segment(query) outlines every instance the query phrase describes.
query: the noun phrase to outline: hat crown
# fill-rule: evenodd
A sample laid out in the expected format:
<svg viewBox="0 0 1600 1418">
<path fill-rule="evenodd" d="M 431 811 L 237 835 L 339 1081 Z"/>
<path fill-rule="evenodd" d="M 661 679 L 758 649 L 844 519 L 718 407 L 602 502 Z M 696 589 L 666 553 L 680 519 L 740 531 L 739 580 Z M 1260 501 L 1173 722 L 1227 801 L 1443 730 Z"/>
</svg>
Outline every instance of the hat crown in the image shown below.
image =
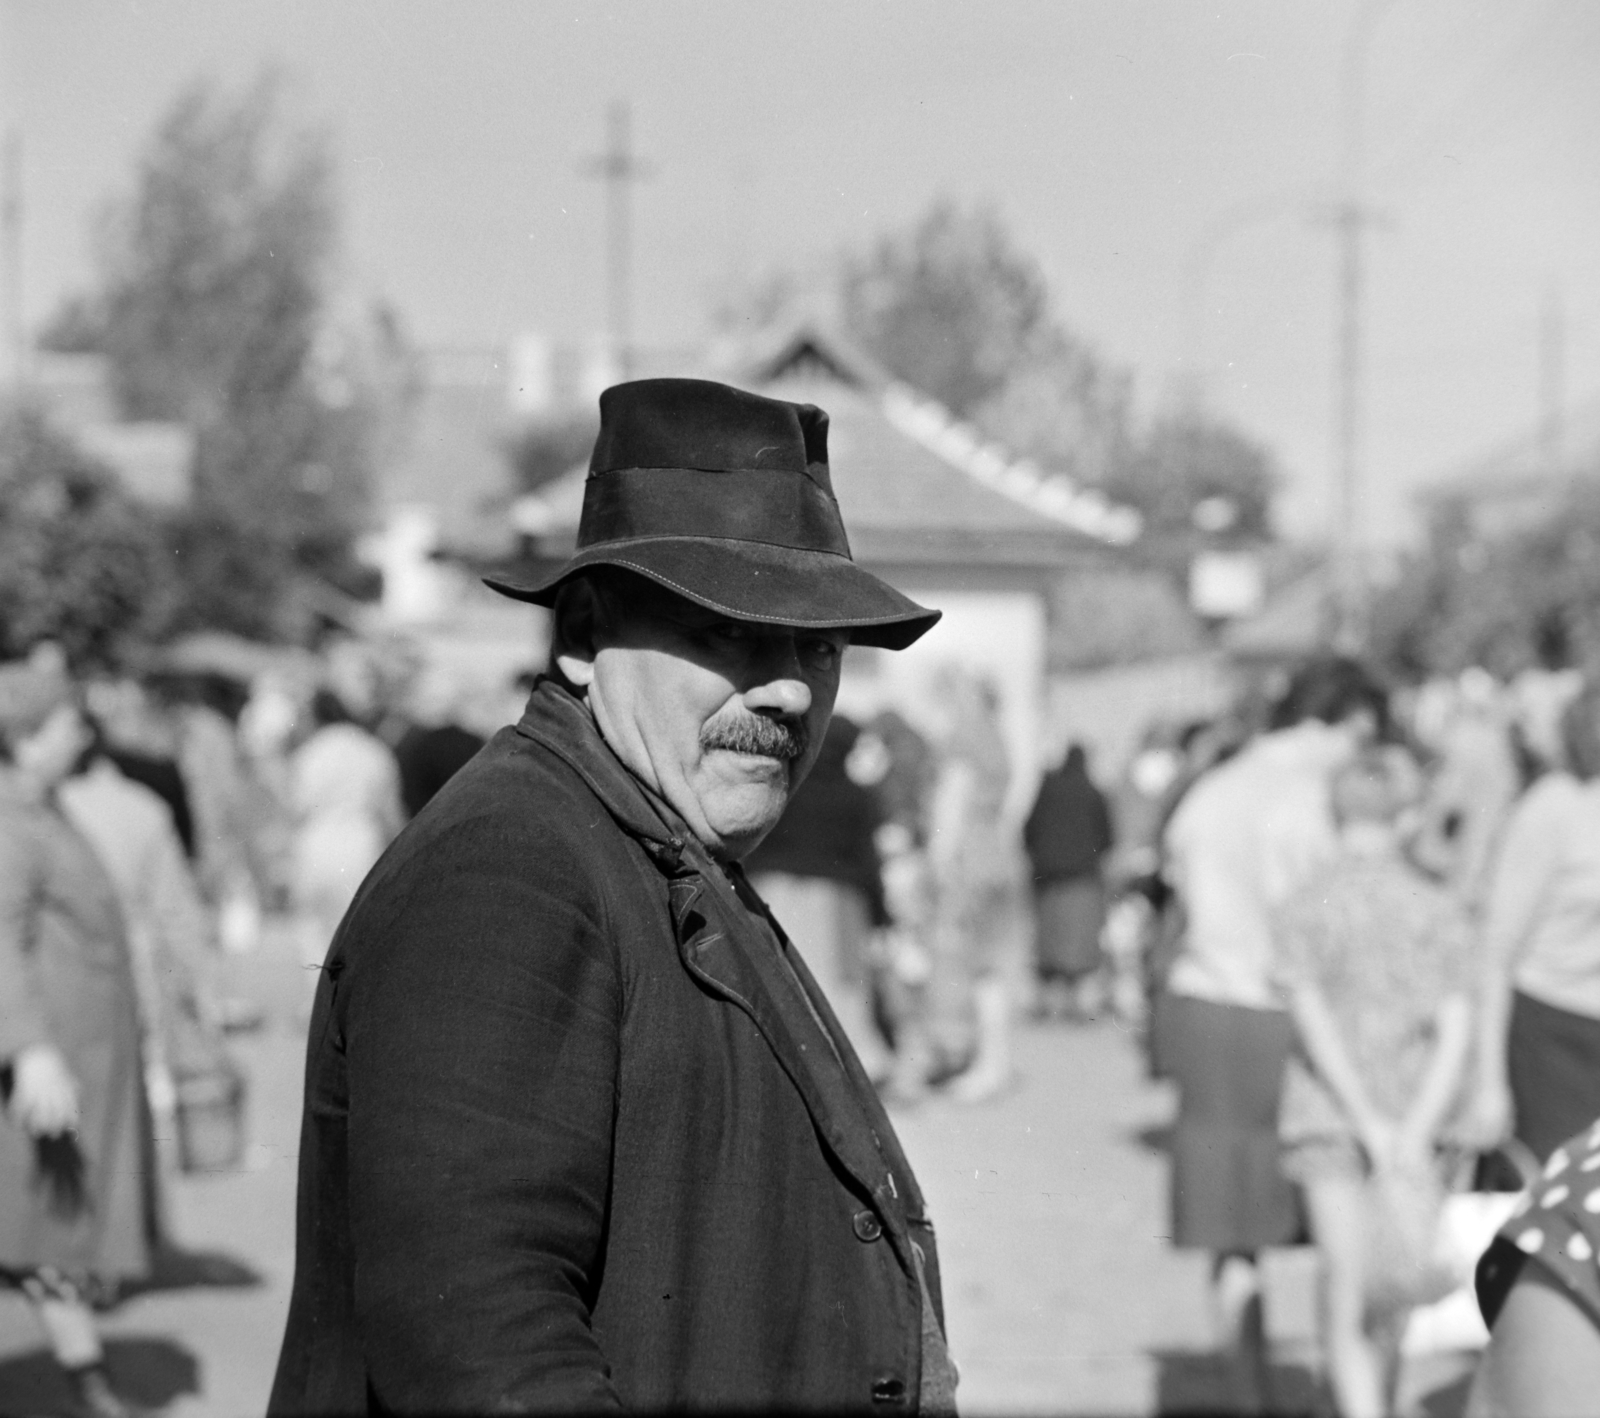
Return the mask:
<svg viewBox="0 0 1600 1418">
<path fill-rule="evenodd" d="M 601 426 L 590 463 L 591 475 L 627 469 L 678 468 L 712 472 L 791 472 L 808 476 L 831 494 L 827 449 L 828 415 L 816 406 L 791 403 L 709 381 L 678 377 L 632 381 L 607 388 L 600 396 Z"/>
<path fill-rule="evenodd" d="M 794 404 L 708 381 L 688 379 L 651 379 L 616 385 L 601 394 L 601 426 L 585 487 L 578 548 L 664 537 L 734 540 L 829 553 L 849 558 L 849 546 L 827 468 L 827 415 L 815 406 Z"/>
</svg>

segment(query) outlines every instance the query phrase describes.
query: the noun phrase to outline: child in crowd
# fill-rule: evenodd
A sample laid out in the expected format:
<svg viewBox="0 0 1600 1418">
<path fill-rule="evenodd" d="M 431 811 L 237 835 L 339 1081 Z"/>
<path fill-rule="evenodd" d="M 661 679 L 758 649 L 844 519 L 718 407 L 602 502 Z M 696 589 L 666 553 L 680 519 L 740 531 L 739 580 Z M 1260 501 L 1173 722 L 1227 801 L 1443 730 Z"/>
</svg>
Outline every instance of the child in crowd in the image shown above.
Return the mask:
<svg viewBox="0 0 1600 1418">
<path fill-rule="evenodd" d="M 1458 902 L 1411 867 L 1403 854 L 1396 822 L 1414 794 L 1415 769 L 1400 751 L 1373 749 L 1336 773 L 1330 790 L 1340 838 L 1337 858 L 1288 899 L 1278 916 L 1279 978 L 1295 1023 L 1300 1048 L 1285 1080 L 1281 1119 L 1285 1172 L 1304 1189 L 1311 1231 L 1324 1265 L 1323 1341 L 1334 1398 L 1342 1418 L 1373 1418 L 1390 1411 L 1400 1330 L 1408 1306 L 1424 1299 L 1427 1242 L 1438 1196 L 1435 1145 L 1457 1099 L 1470 1039 L 1469 926 Z"/>
</svg>

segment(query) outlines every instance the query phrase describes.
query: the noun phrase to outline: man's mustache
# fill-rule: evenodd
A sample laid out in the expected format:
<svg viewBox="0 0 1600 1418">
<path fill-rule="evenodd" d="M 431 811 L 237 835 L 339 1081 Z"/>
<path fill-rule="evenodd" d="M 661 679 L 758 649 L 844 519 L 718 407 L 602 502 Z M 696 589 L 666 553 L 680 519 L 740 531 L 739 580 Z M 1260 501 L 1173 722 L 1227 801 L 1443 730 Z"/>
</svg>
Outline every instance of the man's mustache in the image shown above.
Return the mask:
<svg viewBox="0 0 1600 1418">
<path fill-rule="evenodd" d="M 708 724 L 700 734 L 701 751 L 725 750 L 738 753 L 765 756 L 787 761 L 796 760 L 803 756 L 808 745 L 808 734 L 804 721 L 775 719 L 752 715 L 729 723 Z"/>
</svg>

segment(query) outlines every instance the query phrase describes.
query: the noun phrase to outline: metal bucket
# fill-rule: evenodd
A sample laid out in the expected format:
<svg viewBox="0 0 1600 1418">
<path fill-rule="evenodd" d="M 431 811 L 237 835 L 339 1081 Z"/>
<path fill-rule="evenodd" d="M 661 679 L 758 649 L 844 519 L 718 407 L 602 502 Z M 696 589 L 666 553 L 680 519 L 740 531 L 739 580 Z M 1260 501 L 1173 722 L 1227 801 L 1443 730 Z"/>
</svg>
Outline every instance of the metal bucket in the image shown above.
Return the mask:
<svg viewBox="0 0 1600 1418">
<path fill-rule="evenodd" d="M 245 1148 L 245 1080 L 238 1066 L 226 1060 L 203 1071 L 180 1075 L 176 1081 L 176 1109 L 180 1165 L 185 1173 L 204 1173 L 233 1170 L 241 1164 Z"/>
</svg>

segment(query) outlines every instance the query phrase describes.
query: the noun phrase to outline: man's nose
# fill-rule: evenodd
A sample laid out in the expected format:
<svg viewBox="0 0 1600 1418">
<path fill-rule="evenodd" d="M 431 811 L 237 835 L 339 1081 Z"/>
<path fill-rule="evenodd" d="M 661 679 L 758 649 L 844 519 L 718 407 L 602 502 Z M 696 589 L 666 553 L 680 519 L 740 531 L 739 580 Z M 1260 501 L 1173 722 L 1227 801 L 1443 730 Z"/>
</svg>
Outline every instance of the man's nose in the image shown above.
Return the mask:
<svg viewBox="0 0 1600 1418">
<path fill-rule="evenodd" d="M 763 641 L 752 684 L 742 694 L 746 709 L 800 719 L 809 711 L 812 701 L 811 690 L 803 675 L 797 648 L 793 637 L 772 637 Z"/>
</svg>

